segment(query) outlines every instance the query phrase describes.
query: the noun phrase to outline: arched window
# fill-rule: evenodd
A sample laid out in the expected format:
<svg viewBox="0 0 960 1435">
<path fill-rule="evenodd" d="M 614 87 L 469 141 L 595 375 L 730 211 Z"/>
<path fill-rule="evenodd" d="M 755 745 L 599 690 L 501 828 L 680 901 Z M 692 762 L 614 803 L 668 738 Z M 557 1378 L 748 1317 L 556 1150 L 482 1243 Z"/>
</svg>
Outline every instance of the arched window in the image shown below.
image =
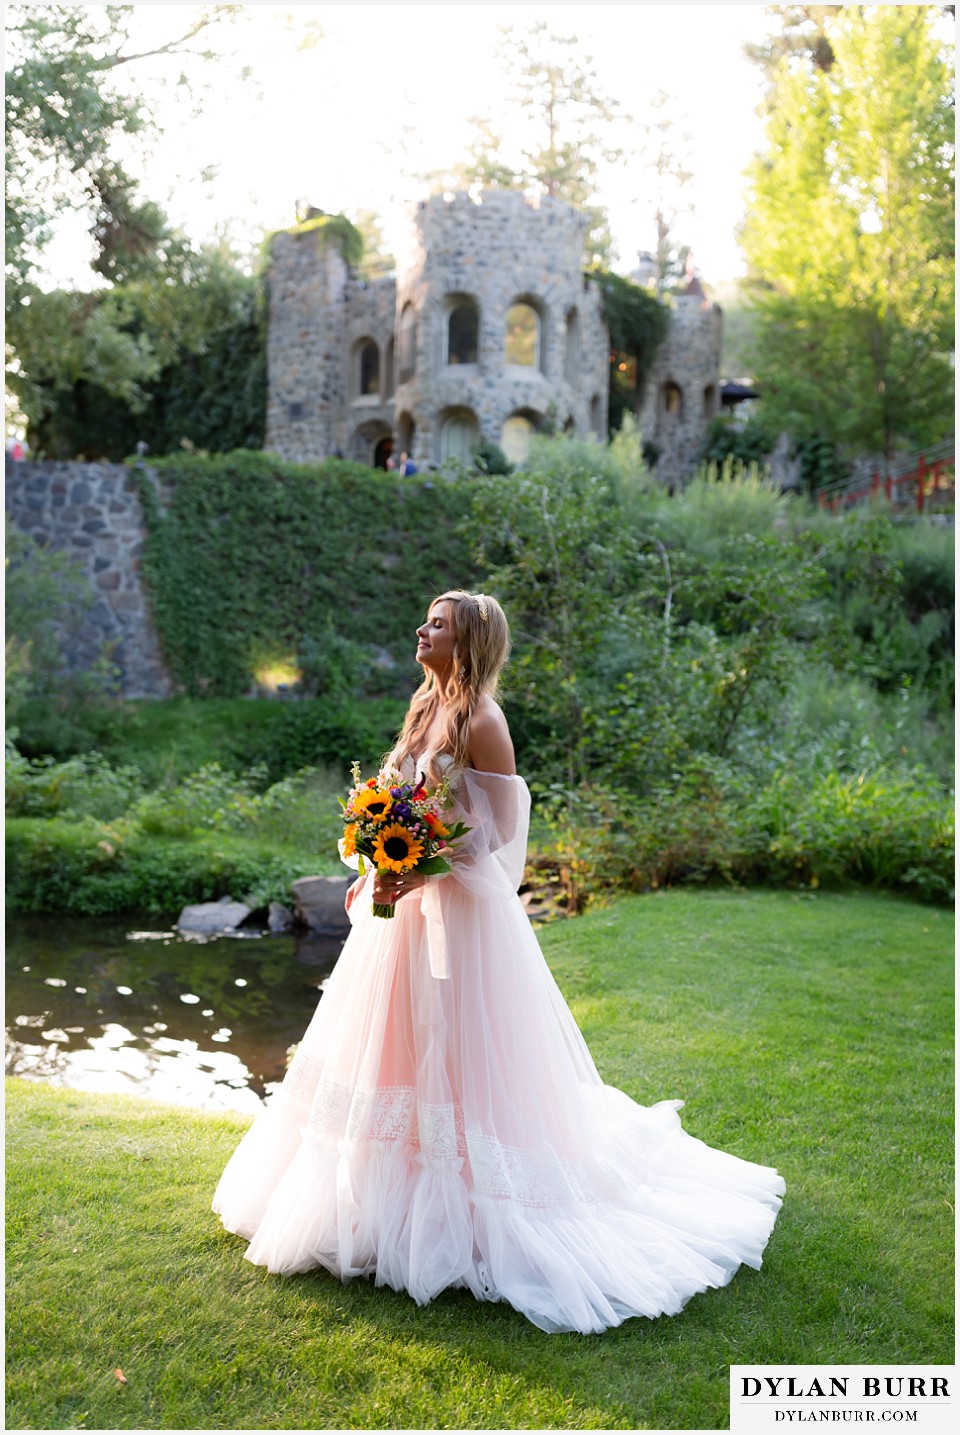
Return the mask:
<svg viewBox="0 0 960 1435">
<path fill-rule="evenodd" d="M 704 418 L 709 421 L 716 416 L 717 408 L 717 391 L 715 385 L 709 385 L 705 387 L 703 396 L 704 410 Z"/>
<path fill-rule="evenodd" d="M 458 300 L 450 312 L 447 321 L 445 362 L 452 365 L 474 364 L 478 363 L 479 343 L 479 315 L 476 305 L 470 300 Z"/>
<path fill-rule="evenodd" d="M 407 303 L 402 310 L 399 331 L 399 366 L 398 381 L 401 386 L 413 378 L 416 370 L 416 314 L 412 303 Z"/>
<path fill-rule="evenodd" d="M 388 398 L 394 394 L 395 352 L 395 342 L 392 335 L 387 344 L 386 350 L 384 396 Z"/>
<path fill-rule="evenodd" d="M 594 395 L 591 401 L 590 410 L 590 423 L 591 429 L 596 437 L 601 438 L 604 436 L 604 422 L 603 405 L 599 395 Z"/>
<path fill-rule="evenodd" d="M 471 463 L 474 451 L 479 441 L 479 427 L 475 416 L 470 410 L 460 409 L 449 412 L 442 420 L 440 431 L 440 461 L 457 460 L 466 464 Z"/>
<path fill-rule="evenodd" d="M 515 464 L 523 463 L 528 455 L 532 437 L 536 430 L 530 418 L 523 414 L 516 413 L 510 415 L 502 425 L 500 446 L 509 461 Z"/>
<path fill-rule="evenodd" d="M 662 412 L 667 415 L 678 419 L 682 417 L 683 405 L 682 389 L 674 382 L 670 381 L 663 386 L 662 393 Z"/>
<path fill-rule="evenodd" d="M 566 316 L 564 376 L 568 384 L 575 387 L 577 385 L 579 370 L 579 317 L 576 307 L 570 309 Z"/>
<path fill-rule="evenodd" d="M 533 306 L 525 302 L 519 302 L 510 306 L 506 315 L 505 359 L 507 364 L 536 368 L 540 368 L 540 318 Z"/>
<path fill-rule="evenodd" d="M 361 397 L 378 395 L 380 379 L 380 359 L 378 346 L 371 340 L 366 340 L 361 345 L 358 352 L 357 392 Z"/>
</svg>

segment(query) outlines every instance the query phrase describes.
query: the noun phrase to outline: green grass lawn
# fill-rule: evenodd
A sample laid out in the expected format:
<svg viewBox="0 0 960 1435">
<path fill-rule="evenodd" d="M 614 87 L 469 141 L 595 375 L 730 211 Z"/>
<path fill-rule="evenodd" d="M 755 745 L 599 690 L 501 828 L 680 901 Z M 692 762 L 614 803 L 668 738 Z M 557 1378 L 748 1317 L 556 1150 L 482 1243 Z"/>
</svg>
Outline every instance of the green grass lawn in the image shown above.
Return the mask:
<svg viewBox="0 0 960 1435">
<path fill-rule="evenodd" d="M 730 1363 L 952 1363 L 954 1350 L 952 1277 L 953 915 L 888 896 L 678 891 L 629 899 L 541 932 L 543 948 L 606 1079 L 643 1102 L 683 1096 L 687 1130 L 742 1156 L 780 1167 L 788 1193 L 761 1272 L 741 1271 L 727 1288 L 697 1296 L 676 1318 L 632 1321 L 601 1336 L 545 1335 L 506 1306 L 481 1305 L 466 1292 L 448 1292 L 427 1308 L 362 1280 L 345 1287 L 323 1272 L 279 1280 L 243 1261 L 244 1242 L 223 1232 L 208 1207 L 213 1187 L 245 1121 L 156 1106 L 143 1099 L 86 1096 L 17 1081 L 8 1082 L 8 1427 L 101 1429 L 540 1428 L 713 1429 L 727 1426 Z"/>
</svg>

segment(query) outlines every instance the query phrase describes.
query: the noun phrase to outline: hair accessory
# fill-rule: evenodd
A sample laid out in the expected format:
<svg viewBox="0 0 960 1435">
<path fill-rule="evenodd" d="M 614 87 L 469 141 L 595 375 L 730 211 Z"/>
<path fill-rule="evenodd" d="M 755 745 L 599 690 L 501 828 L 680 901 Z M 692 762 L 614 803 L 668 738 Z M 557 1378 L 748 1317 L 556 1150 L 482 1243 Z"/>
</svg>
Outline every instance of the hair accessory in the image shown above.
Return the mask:
<svg viewBox="0 0 960 1435">
<path fill-rule="evenodd" d="M 488 608 L 485 594 L 480 593 L 476 595 L 476 601 L 478 605 L 480 616 L 484 622 L 488 622 Z"/>
</svg>

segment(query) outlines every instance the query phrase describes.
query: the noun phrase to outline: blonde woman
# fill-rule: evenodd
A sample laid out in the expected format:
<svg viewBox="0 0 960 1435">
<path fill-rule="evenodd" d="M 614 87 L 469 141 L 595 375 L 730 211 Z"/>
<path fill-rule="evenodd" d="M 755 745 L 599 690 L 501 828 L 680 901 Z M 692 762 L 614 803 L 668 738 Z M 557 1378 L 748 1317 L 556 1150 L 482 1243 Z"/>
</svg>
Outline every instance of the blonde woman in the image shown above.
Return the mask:
<svg viewBox="0 0 960 1435">
<path fill-rule="evenodd" d="M 493 596 L 456 590 L 437 597 L 417 633 L 417 659 L 425 672 L 384 770 L 434 783 L 446 778 L 469 834 L 456 846 L 448 875 L 365 876 L 347 893 L 352 931 L 284 1082 L 230 1160 L 213 1201 L 226 1227 L 250 1240 L 246 1258 L 281 1274 L 325 1268 L 343 1280 L 365 1274 L 424 1303 L 448 1287 L 464 1287 L 480 1300 L 507 1301 L 544 1331 L 600 1332 L 630 1317 L 676 1313 L 694 1293 L 727 1283 L 741 1264 L 759 1267 L 785 1188 L 776 1171 L 708 1147 L 682 1130 L 676 1099 L 642 1106 L 603 1082 L 542 955 L 517 894 L 525 859 L 530 794 L 516 770 L 510 732 L 495 695 L 511 643 L 506 618 Z M 393 921 L 372 915 L 373 901 L 397 903 Z"/>
</svg>

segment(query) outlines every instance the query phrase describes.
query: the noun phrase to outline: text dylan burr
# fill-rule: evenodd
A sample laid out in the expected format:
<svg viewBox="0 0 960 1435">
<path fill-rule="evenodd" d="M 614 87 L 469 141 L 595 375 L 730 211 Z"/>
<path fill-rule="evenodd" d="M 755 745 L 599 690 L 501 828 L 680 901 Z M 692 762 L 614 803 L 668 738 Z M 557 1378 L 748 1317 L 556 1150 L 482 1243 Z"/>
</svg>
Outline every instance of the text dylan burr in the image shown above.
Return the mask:
<svg viewBox="0 0 960 1435">
<path fill-rule="evenodd" d="M 862 1390 L 848 1390 L 851 1380 L 848 1376 L 832 1376 L 822 1382 L 817 1378 L 807 1381 L 791 1377 L 752 1377 L 742 1377 L 742 1397 L 765 1396 L 795 1398 L 846 1398 L 858 1394 L 868 1398 L 912 1398 L 949 1397 L 947 1377 L 891 1376 L 862 1376 Z"/>
</svg>

